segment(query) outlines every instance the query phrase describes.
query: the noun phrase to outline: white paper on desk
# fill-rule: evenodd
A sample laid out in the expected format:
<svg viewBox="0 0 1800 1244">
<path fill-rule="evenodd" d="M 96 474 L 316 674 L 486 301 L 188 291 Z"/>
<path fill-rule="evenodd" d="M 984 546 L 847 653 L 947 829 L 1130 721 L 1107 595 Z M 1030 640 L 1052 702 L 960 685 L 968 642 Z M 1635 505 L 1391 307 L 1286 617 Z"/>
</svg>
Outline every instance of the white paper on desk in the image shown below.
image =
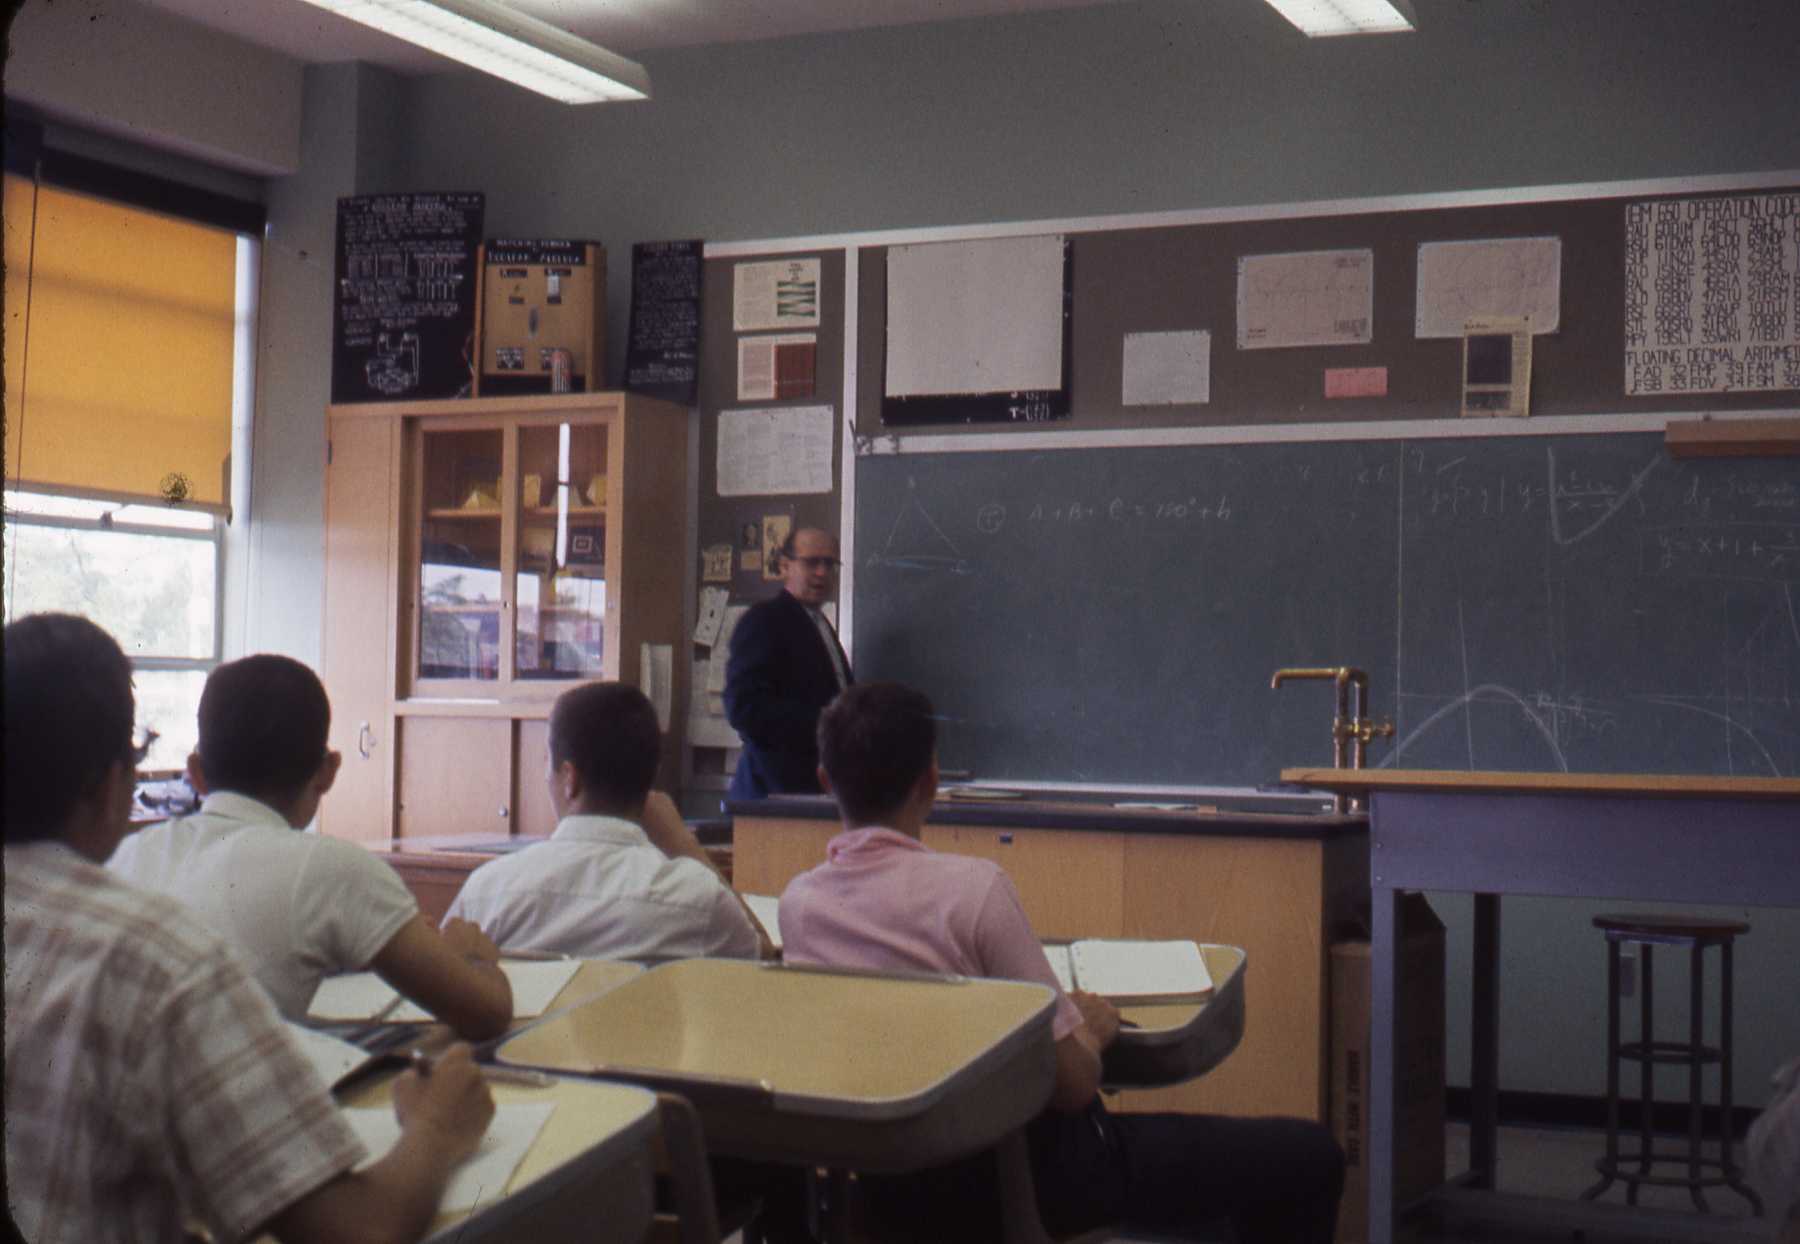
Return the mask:
<svg viewBox="0 0 1800 1244">
<path fill-rule="evenodd" d="M 580 960 L 502 960 L 499 965 L 512 985 L 514 1019 L 536 1018 L 545 1012 L 559 993 L 570 983 L 581 967 Z"/>
<path fill-rule="evenodd" d="M 1129 333 L 1124 336 L 1122 363 L 1122 406 L 1188 404 L 1209 403 L 1211 332 L 1180 332 Z"/>
<path fill-rule="evenodd" d="M 1467 321 L 1497 317 L 1528 317 L 1533 335 L 1558 332 L 1560 322 L 1560 238 L 1555 236 L 1426 243 L 1418 245 L 1415 336 L 1419 338 L 1461 338 Z"/>
<path fill-rule="evenodd" d="M 1356 345 L 1371 343 L 1374 272 L 1372 249 L 1340 250 L 1240 256 L 1237 271 L 1237 344 L 1239 349 Z"/>
<path fill-rule="evenodd" d="M 729 659 L 731 638 L 739 622 L 748 609 L 746 605 L 728 605 L 721 621 L 720 631 L 711 653 L 705 686 L 709 693 L 722 694 L 726 684 L 727 667 Z"/>
<path fill-rule="evenodd" d="M 729 601 L 729 589 L 720 587 L 703 587 L 700 592 L 699 615 L 693 638 L 696 645 L 710 647 L 717 642 Z"/>
<path fill-rule="evenodd" d="M 777 950 L 783 947 L 779 921 L 779 899 L 771 896 L 755 894 L 743 894 L 742 898 L 770 938 Z"/>
<path fill-rule="evenodd" d="M 329 1089 L 374 1058 L 368 1052 L 349 1042 L 290 1021 L 283 1022 L 304 1056 Z"/>
<path fill-rule="evenodd" d="M 454 1171 L 440 1201 L 438 1212 L 467 1212 L 502 1198 L 512 1177 L 554 1111 L 556 1102 L 497 1103 L 494 1115 L 475 1152 Z M 370 1155 L 356 1169 L 365 1169 L 385 1156 L 400 1138 L 400 1126 L 391 1108 L 359 1108 L 340 1111 Z"/>
<path fill-rule="evenodd" d="M 1072 991 L 1075 987 L 1070 946 L 1066 944 L 1047 944 L 1042 947 L 1059 984 L 1065 993 Z"/>
<path fill-rule="evenodd" d="M 1210 993 L 1214 983 L 1196 942 L 1180 940 L 1083 939 L 1070 946 L 1071 973 L 1079 988 L 1111 998 L 1199 997 Z"/>
<path fill-rule="evenodd" d="M 385 1010 L 400 997 L 396 990 L 372 971 L 330 977 L 322 981 L 308 1007 L 308 1017 L 321 1022 L 368 1021 L 378 1017 L 396 1023 L 432 1022 L 433 1016 L 415 1003 L 403 999 L 392 1011 Z M 581 967 L 579 960 L 524 961 L 504 960 L 498 964 L 512 986 L 515 1019 L 538 1018 Z"/>
<path fill-rule="evenodd" d="M 719 496 L 748 496 L 829 493 L 833 486 L 834 407 L 828 404 L 800 407 L 723 411 L 718 419 L 717 486 Z"/>
</svg>

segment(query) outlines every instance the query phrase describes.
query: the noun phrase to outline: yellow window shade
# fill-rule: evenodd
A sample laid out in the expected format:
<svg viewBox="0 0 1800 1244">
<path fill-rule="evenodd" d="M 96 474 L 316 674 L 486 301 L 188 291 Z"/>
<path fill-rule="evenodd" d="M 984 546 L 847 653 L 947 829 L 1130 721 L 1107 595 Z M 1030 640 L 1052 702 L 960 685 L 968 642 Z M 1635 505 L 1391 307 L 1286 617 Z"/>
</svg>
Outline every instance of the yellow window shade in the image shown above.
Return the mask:
<svg viewBox="0 0 1800 1244">
<path fill-rule="evenodd" d="M 229 493 L 224 477 L 231 437 L 237 238 L 225 231 L 47 187 L 37 188 L 33 245 L 33 184 L 8 174 L 4 184 L 6 481 L 158 498 L 171 476 L 186 479 L 191 503 L 222 509 Z"/>
</svg>

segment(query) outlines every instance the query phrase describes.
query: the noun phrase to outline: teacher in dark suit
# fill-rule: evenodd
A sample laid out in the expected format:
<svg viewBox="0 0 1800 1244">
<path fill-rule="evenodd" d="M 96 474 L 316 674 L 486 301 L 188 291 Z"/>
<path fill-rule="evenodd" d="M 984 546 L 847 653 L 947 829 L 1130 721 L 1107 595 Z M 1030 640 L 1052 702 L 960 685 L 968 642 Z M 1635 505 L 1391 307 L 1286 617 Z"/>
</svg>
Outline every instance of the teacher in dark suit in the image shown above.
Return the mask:
<svg viewBox="0 0 1800 1244">
<path fill-rule="evenodd" d="M 747 610 L 733 633 L 724 695 L 727 718 L 744 743 L 729 793 L 733 798 L 753 798 L 783 792 L 818 793 L 816 727 L 822 710 L 854 679 L 836 635 L 821 609 L 835 590 L 840 565 L 836 538 L 817 528 L 802 528 L 790 534 L 779 555 L 784 590 Z"/>
</svg>

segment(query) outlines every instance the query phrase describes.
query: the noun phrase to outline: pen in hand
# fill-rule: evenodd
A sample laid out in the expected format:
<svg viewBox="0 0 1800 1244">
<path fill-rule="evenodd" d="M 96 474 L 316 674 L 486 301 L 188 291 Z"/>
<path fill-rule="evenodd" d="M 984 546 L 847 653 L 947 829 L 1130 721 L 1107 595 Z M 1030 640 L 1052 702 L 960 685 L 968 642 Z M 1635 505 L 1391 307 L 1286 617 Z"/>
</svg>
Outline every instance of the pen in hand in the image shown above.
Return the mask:
<svg viewBox="0 0 1800 1244">
<path fill-rule="evenodd" d="M 554 1077 L 538 1071 L 485 1065 L 478 1068 L 484 1078 L 491 1083 L 508 1084 L 530 1087 L 549 1087 L 555 1083 Z M 429 1078 L 433 1065 L 433 1060 L 424 1050 L 416 1049 L 410 1055 L 410 1065 L 422 1079 Z"/>
</svg>

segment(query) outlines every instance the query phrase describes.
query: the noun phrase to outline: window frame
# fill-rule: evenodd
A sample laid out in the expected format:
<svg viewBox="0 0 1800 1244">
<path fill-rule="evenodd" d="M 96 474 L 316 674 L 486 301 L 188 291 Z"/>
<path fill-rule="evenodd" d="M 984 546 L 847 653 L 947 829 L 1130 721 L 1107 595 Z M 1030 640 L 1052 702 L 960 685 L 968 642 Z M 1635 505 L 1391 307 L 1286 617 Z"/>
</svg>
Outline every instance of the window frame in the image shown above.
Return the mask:
<svg viewBox="0 0 1800 1244">
<path fill-rule="evenodd" d="M 226 603 L 225 574 L 227 517 L 210 507 L 184 507 L 186 512 L 205 515 L 210 521 L 207 528 L 169 526 L 111 519 L 110 515 L 91 518 L 62 515 L 46 515 L 15 509 L 10 500 L 16 494 L 80 500 L 127 507 L 147 508 L 156 504 L 139 496 L 88 489 L 60 488 L 6 481 L 4 515 L 6 528 L 21 526 L 189 540 L 213 545 L 213 625 L 211 654 L 203 657 L 141 656 L 126 654 L 134 672 L 209 672 L 223 662 Z M 10 575 L 18 573 L 9 538 L 6 553 Z M 12 595 L 9 590 L 4 606 L 9 623 L 12 619 Z M 167 770 L 144 770 L 141 777 L 165 774 Z M 108 620 L 94 619 L 102 625 Z"/>
</svg>

